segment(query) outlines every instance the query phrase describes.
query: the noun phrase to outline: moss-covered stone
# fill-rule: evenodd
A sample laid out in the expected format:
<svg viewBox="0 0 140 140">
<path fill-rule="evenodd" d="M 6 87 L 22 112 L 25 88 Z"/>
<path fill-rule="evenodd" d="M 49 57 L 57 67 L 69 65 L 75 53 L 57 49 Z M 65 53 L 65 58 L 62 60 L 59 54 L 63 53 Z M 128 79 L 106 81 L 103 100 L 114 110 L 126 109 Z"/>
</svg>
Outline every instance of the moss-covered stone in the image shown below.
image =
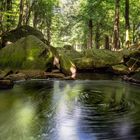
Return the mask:
<svg viewBox="0 0 140 140">
<path fill-rule="evenodd" d="M 74 71 L 71 69 L 75 69 L 76 70 L 76 66 L 75 65 L 71 60 L 69 57 L 62 53 L 61 53 L 59 57 L 60 61 L 60 68 L 62 72 L 66 75 L 70 75 L 74 74 Z M 75 71 L 75 72 L 76 72 L 77 71 Z"/>
<path fill-rule="evenodd" d="M 53 63 L 49 61 L 53 61 L 53 55 L 49 48 L 48 48 L 46 44 L 45 44 L 40 40 L 34 36 L 30 35 L 29 36 L 19 39 L 18 41 L 13 44 L 8 45 L 2 49 L 0 51 L 0 67 L 3 68 L 21 69 L 43 69 L 45 70 L 47 66 L 47 63 Z M 41 53 L 46 52 L 43 54 Z"/>
<path fill-rule="evenodd" d="M 112 66 L 113 72 L 117 74 L 129 74 L 130 72 L 127 66 L 126 66 L 122 64 L 118 65 Z"/>
<path fill-rule="evenodd" d="M 107 50 L 92 49 L 89 49 L 85 50 L 79 55 L 80 54 L 73 56 L 72 60 L 73 60 L 76 66 L 79 70 L 86 69 L 102 68 L 107 67 L 112 67 L 110 66 L 122 63 L 123 59 L 123 55 L 119 52 L 114 52 Z"/>
<path fill-rule="evenodd" d="M 20 70 L 22 69 L 27 70 L 31 69 L 34 70 L 38 70 L 51 71 L 55 60 L 58 59 L 58 62 L 55 62 L 55 64 L 63 73 L 70 76 L 73 70 L 71 70 L 74 65 L 70 59 L 63 54 L 64 53 L 59 54 L 55 48 L 51 46 L 48 46 L 36 37 L 31 35 L 22 38 L 15 42 L 15 43 L 8 45 L 0 50 L 0 68 L 6 69 L 4 68 Z"/>
</svg>

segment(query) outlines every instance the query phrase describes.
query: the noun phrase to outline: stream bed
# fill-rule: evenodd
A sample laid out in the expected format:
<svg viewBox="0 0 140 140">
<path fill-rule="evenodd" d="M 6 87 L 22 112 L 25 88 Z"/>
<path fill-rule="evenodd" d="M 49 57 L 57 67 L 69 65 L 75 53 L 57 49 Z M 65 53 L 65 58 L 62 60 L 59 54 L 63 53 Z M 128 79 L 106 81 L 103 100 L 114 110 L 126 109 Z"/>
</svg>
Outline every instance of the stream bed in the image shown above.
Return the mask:
<svg viewBox="0 0 140 140">
<path fill-rule="evenodd" d="M 17 82 L 12 90 L 0 90 L 0 140 L 140 140 L 140 90 L 139 86 L 126 83 L 118 79 L 114 80 L 115 79 L 107 80 L 108 79 L 100 80 L 94 80 L 83 79 L 79 80 L 67 80 L 69 81 L 61 80 L 32 80 L 24 82 Z"/>
</svg>

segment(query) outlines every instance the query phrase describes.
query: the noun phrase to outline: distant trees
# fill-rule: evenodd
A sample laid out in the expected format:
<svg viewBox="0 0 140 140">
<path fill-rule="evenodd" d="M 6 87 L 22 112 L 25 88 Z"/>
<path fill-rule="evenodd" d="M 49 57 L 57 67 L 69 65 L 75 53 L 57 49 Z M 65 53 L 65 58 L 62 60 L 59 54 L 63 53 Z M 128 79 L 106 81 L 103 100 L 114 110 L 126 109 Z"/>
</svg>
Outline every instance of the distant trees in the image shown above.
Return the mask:
<svg viewBox="0 0 140 140">
<path fill-rule="evenodd" d="M 29 25 L 42 31 L 48 41 L 48 43 L 52 44 L 56 46 L 62 46 L 66 44 L 73 45 L 80 44 L 86 48 L 99 48 L 114 49 L 112 48 L 118 49 L 124 47 L 130 47 L 132 43 L 138 43 L 140 38 L 139 34 L 140 24 L 140 6 L 136 0 L 130 0 L 132 1 L 127 0 L 123 1 L 119 0 L 110 1 L 112 0 L 69 0 L 65 1 L 57 0 L 0 0 L 0 34 L 1 34 L 22 25 Z"/>
<path fill-rule="evenodd" d="M 119 30 L 120 16 L 119 18 L 120 14 L 119 16 L 120 6 L 120 0 L 115 0 L 115 13 L 114 26 L 114 33 L 113 44 L 113 48 L 116 49 L 120 49 L 120 43 Z"/>
<path fill-rule="evenodd" d="M 129 47 L 130 43 L 129 31 L 130 29 L 129 16 L 129 0 L 125 0 L 125 21 L 126 35 L 125 44 L 127 48 Z"/>
</svg>

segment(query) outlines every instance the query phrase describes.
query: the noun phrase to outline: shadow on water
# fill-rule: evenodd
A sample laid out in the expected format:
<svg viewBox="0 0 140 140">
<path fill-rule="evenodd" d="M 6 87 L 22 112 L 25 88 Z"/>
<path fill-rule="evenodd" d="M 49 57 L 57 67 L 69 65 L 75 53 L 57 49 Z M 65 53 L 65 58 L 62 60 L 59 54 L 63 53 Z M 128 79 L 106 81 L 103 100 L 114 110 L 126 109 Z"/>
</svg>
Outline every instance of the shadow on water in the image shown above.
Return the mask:
<svg viewBox="0 0 140 140">
<path fill-rule="evenodd" d="M 13 89 L 5 91 L 0 90 L 0 139 L 3 140 L 100 140 L 104 139 L 111 140 L 135 140 L 140 139 L 140 102 L 139 87 L 134 85 L 130 85 L 125 83 L 118 80 L 77 80 L 73 81 L 43 80 L 38 81 L 37 80 L 27 81 L 28 82 L 17 83 Z"/>
</svg>

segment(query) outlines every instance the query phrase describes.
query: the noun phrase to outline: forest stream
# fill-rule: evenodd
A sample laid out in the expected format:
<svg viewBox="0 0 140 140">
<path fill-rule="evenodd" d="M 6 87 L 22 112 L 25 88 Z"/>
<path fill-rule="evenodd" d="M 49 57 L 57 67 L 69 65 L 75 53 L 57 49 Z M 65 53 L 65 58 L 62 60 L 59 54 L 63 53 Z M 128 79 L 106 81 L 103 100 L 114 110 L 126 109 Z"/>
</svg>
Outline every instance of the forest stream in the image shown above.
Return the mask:
<svg viewBox="0 0 140 140">
<path fill-rule="evenodd" d="M 115 78 L 101 78 L 101 79 L 94 75 L 89 74 L 82 79 L 79 75 L 79 80 L 66 80 L 59 80 L 53 79 L 49 80 L 31 80 L 23 82 L 17 82 L 13 88 L 9 90 L 0 90 L 0 140 L 105 140 L 135 140 L 140 139 L 140 102 L 139 86 L 127 83 Z"/>
</svg>

